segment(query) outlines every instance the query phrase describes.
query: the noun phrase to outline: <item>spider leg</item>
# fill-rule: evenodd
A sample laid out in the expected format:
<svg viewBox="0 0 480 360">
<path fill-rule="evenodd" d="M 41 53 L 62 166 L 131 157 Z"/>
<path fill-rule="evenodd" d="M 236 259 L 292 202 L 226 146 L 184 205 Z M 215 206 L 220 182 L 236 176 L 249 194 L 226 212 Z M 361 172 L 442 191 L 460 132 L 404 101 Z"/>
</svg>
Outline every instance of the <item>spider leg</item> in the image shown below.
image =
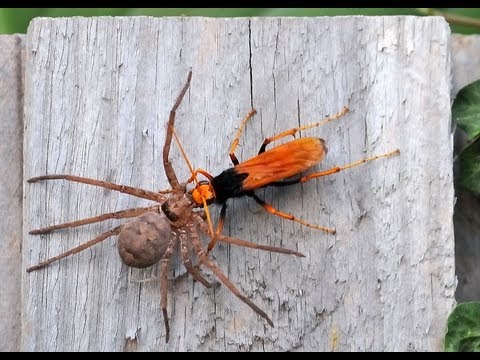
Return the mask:
<svg viewBox="0 0 480 360">
<path fill-rule="evenodd" d="M 30 267 L 25 271 L 29 272 L 37 270 L 43 268 L 51 263 L 82 251 L 110 237 L 119 234 L 123 227 L 123 225 L 121 225 L 101 234 L 95 238 L 80 245 L 61 254 L 41 262 L 36 265 Z"/>
<path fill-rule="evenodd" d="M 167 126 L 165 143 L 163 149 L 163 162 L 166 176 L 173 190 L 177 192 L 181 192 L 182 190 L 177 177 L 175 173 L 172 165 L 169 159 L 169 155 L 173 133 L 173 130 L 176 112 L 190 84 L 191 79 L 192 75 L 192 71 L 190 71 L 186 82 L 170 112 L 169 119 Z"/>
<path fill-rule="evenodd" d="M 160 212 L 160 205 L 154 205 L 154 206 L 138 208 L 132 208 L 114 212 L 100 215 L 80 220 L 50 226 L 43 228 L 33 230 L 28 233 L 34 235 L 44 234 L 56 230 L 66 228 L 76 227 L 84 225 L 103 221 L 109 219 L 120 219 L 136 217 L 150 211 Z"/>
<path fill-rule="evenodd" d="M 207 288 L 213 287 L 213 284 L 206 280 L 203 275 L 199 272 L 197 268 L 193 266 L 192 262 L 189 256 L 189 250 L 186 231 L 181 230 L 179 236 L 181 255 L 183 263 L 188 273 L 196 280 L 201 283 Z"/>
<path fill-rule="evenodd" d="M 272 252 L 294 255 L 300 257 L 306 257 L 302 253 L 292 250 L 284 248 L 258 244 L 241 239 L 222 235 L 220 234 L 216 234 L 216 240 L 227 243 L 248 248 L 256 249 L 261 250 Z M 195 216 L 195 222 L 199 227 L 201 231 L 207 235 L 209 235 L 209 229 L 200 216 Z"/>
<path fill-rule="evenodd" d="M 168 194 L 173 193 L 173 189 L 167 189 L 165 190 L 159 190 L 158 193 L 163 194 Z"/>
<path fill-rule="evenodd" d="M 176 234 L 172 232 L 172 235 L 170 239 L 166 250 L 161 260 L 161 275 L 160 282 L 161 302 L 161 306 L 164 319 L 165 328 L 166 334 L 166 342 L 168 343 L 169 339 L 170 331 L 169 321 L 167 309 L 168 301 L 168 272 L 170 264 L 170 259 L 174 251 L 178 238 Z"/>
<path fill-rule="evenodd" d="M 190 233 L 192 241 L 193 246 L 201 262 L 207 266 L 231 292 L 247 305 L 255 311 L 255 312 L 266 320 L 270 326 L 274 326 L 272 321 L 265 312 L 239 291 L 228 278 L 213 261 L 206 256 L 201 244 L 197 230 L 193 224 L 187 224 L 187 227 Z"/>
<path fill-rule="evenodd" d="M 109 182 L 82 177 L 72 175 L 58 174 L 54 174 L 52 175 L 45 175 L 28 179 L 27 182 L 32 183 L 39 181 L 52 180 L 60 179 L 75 182 L 83 183 L 108 189 L 131 195 L 137 197 L 146 199 L 162 203 L 167 199 L 160 193 L 124 185 L 121 185 Z"/>
</svg>

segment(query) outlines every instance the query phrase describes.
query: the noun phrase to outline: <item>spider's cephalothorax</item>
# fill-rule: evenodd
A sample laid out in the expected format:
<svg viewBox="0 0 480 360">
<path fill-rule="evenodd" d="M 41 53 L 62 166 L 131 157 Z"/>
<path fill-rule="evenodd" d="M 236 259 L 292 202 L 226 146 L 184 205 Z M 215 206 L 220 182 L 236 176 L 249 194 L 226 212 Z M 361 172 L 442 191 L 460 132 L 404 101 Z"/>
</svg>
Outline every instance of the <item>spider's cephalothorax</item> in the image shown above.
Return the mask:
<svg viewBox="0 0 480 360">
<path fill-rule="evenodd" d="M 162 211 L 171 222 L 173 226 L 179 228 L 185 226 L 190 219 L 194 205 L 191 200 L 184 194 L 179 194 L 171 197 L 166 200 L 161 206 Z"/>
</svg>

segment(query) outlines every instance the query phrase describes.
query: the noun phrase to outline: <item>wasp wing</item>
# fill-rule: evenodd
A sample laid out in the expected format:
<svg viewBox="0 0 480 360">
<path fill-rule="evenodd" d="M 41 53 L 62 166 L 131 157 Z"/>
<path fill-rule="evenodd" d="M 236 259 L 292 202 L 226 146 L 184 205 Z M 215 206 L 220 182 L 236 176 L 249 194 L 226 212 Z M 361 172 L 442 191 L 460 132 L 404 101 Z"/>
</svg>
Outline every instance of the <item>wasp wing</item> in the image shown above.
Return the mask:
<svg viewBox="0 0 480 360">
<path fill-rule="evenodd" d="M 324 159 L 327 149 L 323 139 L 311 137 L 307 137 L 294 140 L 271 149 L 235 166 L 234 170 L 236 174 L 248 174 L 242 183 L 242 191 L 258 189 L 271 183 L 285 179 L 307 170 Z"/>
</svg>

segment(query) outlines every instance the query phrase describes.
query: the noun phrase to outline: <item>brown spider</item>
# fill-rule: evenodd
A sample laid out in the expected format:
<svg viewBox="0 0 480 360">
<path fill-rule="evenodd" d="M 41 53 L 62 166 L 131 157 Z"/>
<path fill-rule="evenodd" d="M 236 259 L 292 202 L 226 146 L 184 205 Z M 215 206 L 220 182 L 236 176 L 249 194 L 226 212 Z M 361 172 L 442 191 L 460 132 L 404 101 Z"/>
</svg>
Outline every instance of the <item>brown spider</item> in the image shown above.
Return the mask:
<svg viewBox="0 0 480 360">
<path fill-rule="evenodd" d="M 63 253 L 27 268 L 27 272 L 38 270 L 51 263 L 82 251 L 114 235 L 118 235 L 117 247 L 122 261 L 128 266 L 139 268 L 149 267 L 161 260 L 161 276 L 160 280 L 161 298 L 161 306 L 165 324 L 166 342 L 168 342 L 170 329 L 167 311 L 168 271 L 171 257 L 179 242 L 182 261 L 188 273 L 207 288 L 213 287 L 214 283 L 209 281 L 200 273 L 198 265 L 194 266 L 191 258 L 192 246 L 200 264 L 207 266 L 225 286 L 273 327 L 273 323 L 267 314 L 237 289 L 229 279 L 209 257 L 202 247 L 198 230 L 218 241 L 255 249 L 294 255 L 304 257 L 301 253 L 288 249 L 257 244 L 245 240 L 213 233 L 207 206 L 204 207 L 208 218 L 205 220 L 204 211 L 198 211 L 199 206 L 207 205 L 204 197 L 201 205 L 193 201 L 191 193 L 186 191 L 186 184 L 180 184 L 169 159 L 170 148 L 174 129 L 175 113 L 189 87 L 192 74 L 190 70 L 187 80 L 170 113 L 163 150 L 163 162 L 166 176 L 171 186 L 170 190 L 155 192 L 93 179 L 69 175 L 47 175 L 31 178 L 26 182 L 33 183 L 38 181 L 59 179 L 88 184 L 120 192 L 156 202 L 160 205 L 128 209 L 30 231 L 32 235 L 44 234 L 54 230 L 70 228 L 111 219 L 135 218 L 134 219 L 101 234 L 95 238 Z M 194 180 L 198 183 L 192 171 L 192 177 L 187 183 Z M 188 159 L 184 156 L 189 166 Z"/>
</svg>

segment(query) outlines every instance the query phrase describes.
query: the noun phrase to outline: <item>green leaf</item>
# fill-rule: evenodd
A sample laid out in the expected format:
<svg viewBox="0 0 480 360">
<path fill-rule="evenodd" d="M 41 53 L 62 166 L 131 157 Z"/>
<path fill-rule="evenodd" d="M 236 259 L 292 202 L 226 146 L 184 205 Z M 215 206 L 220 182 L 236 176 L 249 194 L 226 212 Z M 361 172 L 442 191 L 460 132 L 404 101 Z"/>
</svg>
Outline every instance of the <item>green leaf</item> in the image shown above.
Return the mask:
<svg viewBox="0 0 480 360">
<path fill-rule="evenodd" d="M 465 131 L 470 142 L 480 136 L 480 80 L 479 80 L 472 83 L 460 90 L 453 104 L 452 111 L 452 117 L 457 122 L 458 126 Z"/>
<path fill-rule="evenodd" d="M 480 302 L 466 302 L 457 305 L 450 315 L 447 322 L 447 332 L 445 338 L 445 351 L 452 352 L 465 352 L 480 351 Z"/>
<path fill-rule="evenodd" d="M 464 149 L 460 155 L 460 172 L 459 181 L 460 185 L 473 192 L 480 195 L 480 139 L 479 139 Z"/>
<path fill-rule="evenodd" d="M 40 16 L 48 17 L 85 16 L 98 16 L 102 15 L 119 16 L 147 15 L 152 16 L 200 16 L 223 17 L 254 16 L 325 16 L 348 15 L 414 15 L 429 14 L 431 9 L 405 8 L 97 8 L 0 8 L 0 33 L 25 33 L 29 22 L 32 18 Z M 480 8 L 445 8 L 440 10 L 446 15 L 461 15 L 473 18 L 480 18 Z M 467 25 L 453 21 L 449 21 L 453 32 L 470 33 L 478 33 L 478 26 Z"/>
<path fill-rule="evenodd" d="M 268 16 L 340 16 L 359 15 L 370 16 L 393 15 L 418 15 L 419 13 L 416 9 L 412 8 L 271 8 L 263 15 Z"/>
</svg>

